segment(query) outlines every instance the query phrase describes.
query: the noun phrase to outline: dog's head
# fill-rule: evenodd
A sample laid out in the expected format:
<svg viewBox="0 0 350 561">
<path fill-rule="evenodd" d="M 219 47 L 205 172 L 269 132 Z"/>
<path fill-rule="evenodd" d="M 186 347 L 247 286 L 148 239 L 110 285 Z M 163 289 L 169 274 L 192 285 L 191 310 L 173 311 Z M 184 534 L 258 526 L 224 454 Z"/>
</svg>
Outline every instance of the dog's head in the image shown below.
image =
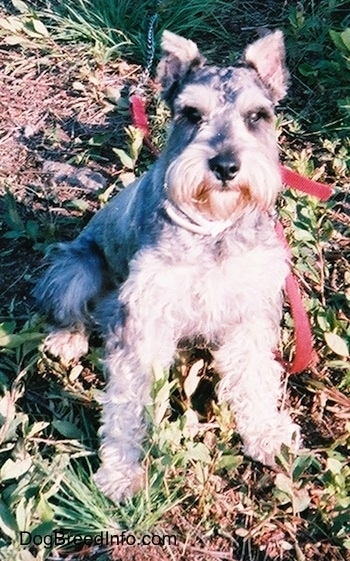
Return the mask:
<svg viewBox="0 0 350 561">
<path fill-rule="evenodd" d="M 191 212 L 200 212 L 210 220 L 220 220 L 233 219 L 254 208 L 268 210 L 273 206 L 281 185 L 275 127 L 274 107 L 286 94 L 288 75 L 284 62 L 284 46 L 282 33 L 278 31 L 269 34 L 248 46 L 243 55 L 242 61 L 237 65 L 223 68 L 207 65 L 196 43 L 165 30 L 162 41 L 163 55 L 158 68 L 158 75 L 162 88 L 163 97 L 170 107 L 173 119 L 167 147 L 163 156 L 166 160 L 166 183 L 169 199 L 181 209 L 191 208 Z"/>
</svg>

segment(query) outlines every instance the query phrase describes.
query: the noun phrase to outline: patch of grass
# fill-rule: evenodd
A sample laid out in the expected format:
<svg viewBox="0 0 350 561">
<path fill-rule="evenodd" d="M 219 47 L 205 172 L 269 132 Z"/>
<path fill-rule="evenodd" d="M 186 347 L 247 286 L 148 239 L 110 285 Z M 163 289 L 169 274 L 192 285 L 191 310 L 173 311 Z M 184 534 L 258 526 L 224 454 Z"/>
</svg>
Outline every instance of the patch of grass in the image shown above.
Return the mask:
<svg viewBox="0 0 350 561">
<path fill-rule="evenodd" d="M 288 21 L 286 29 L 288 60 L 293 77 L 294 108 L 298 113 L 298 118 L 310 134 L 323 134 L 335 132 L 343 138 L 349 136 L 350 124 L 350 108 L 348 94 L 348 86 L 350 78 L 350 17 L 345 1 L 337 2 L 326 0 L 319 2 L 300 2 L 286 7 L 286 14 Z"/>
<path fill-rule="evenodd" d="M 346 1 L 322 0 L 318 3 L 303 1 L 284 5 L 277 19 L 270 21 L 268 9 L 254 7 L 250 1 L 230 5 L 221 0 L 189 1 L 181 0 L 175 3 L 171 0 L 139 0 L 120 2 L 112 0 L 70 0 L 64 4 L 53 2 L 49 12 L 44 12 L 49 22 L 53 18 L 56 26 L 50 28 L 55 38 L 67 41 L 88 40 L 106 61 L 112 55 L 127 57 L 144 66 L 154 61 L 154 54 L 159 55 L 160 36 L 165 28 L 196 40 L 209 55 L 211 59 L 221 61 L 232 62 L 246 41 L 237 35 L 240 23 L 245 24 L 247 15 L 255 9 L 257 14 L 251 16 L 253 24 L 251 28 L 262 26 L 282 27 L 286 34 L 288 62 L 293 74 L 294 103 L 293 108 L 309 134 L 328 133 L 334 131 L 344 137 L 348 136 L 350 124 L 350 99 L 348 93 L 348 86 L 350 78 L 350 16 L 346 8 Z M 31 19 L 26 27 L 39 27 L 34 23 L 40 20 Z M 241 35 L 248 37 L 246 30 Z M 232 18 L 236 19 L 234 28 Z M 154 25 L 150 24 L 155 16 Z"/>
<path fill-rule="evenodd" d="M 176 32 L 187 36 L 200 37 L 204 32 L 211 41 L 225 38 L 229 42 L 229 34 L 219 20 L 218 16 L 227 6 L 223 0 L 193 0 L 189 3 L 184 0 L 175 3 L 170 0 L 126 0 L 122 2 L 95 0 L 69 0 L 63 3 L 53 0 L 48 10 L 45 6 L 45 2 L 38 2 L 36 8 L 30 3 L 23 0 L 13 0 L 14 9 L 21 13 L 22 18 L 12 17 L 8 25 L 17 35 L 21 31 L 32 36 L 51 34 L 57 41 L 74 42 L 86 41 L 92 45 L 94 54 L 101 61 L 106 61 L 113 57 L 125 57 L 144 65 L 153 60 L 153 47 L 159 54 L 159 45 L 160 37 L 164 29 L 171 29 Z"/>
<path fill-rule="evenodd" d="M 338 263 L 336 273 L 331 266 L 325 267 L 326 258 L 332 253 L 333 243 L 346 243 L 346 228 L 342 232 L 336 229 L 337 225 L 330 219 L 329 215 L 337 204 L 334 200 L 325 205 L 312 198 L 307 198 L 307 205 L 304 198 L 297 193 L 290 193 L 285 199 L 280 214 L 289 221 L 289 226 L 290 235 L 293 239 L 293 255 L 295 271 L 303 285 L 305 291 L 309 296 L 309 305 L 310 314 L 313 318 L 313 332 L 324 359 L 336 355 L 340 361 L 342 357 L 350 357 L 346 342 L 350 337 L 349 324 L 341 312 L 347 310 L 348 294 L 346 275 L 346 260 Z M 336 286 L 336 293 L 331 289 L 332 279 Z M 342 367 L 346 369 L 350 364 L 346 359 Z M 339 337 L 339 347 L 336 343 Z"/>
</svg>

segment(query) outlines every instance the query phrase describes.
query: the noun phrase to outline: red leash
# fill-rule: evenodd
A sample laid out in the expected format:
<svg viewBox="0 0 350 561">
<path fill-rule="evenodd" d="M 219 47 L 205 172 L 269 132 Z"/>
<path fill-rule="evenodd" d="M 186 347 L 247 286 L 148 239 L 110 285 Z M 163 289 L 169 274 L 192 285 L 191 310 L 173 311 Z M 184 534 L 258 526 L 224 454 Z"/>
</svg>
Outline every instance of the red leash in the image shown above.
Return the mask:
<svg viewBox="0 0 350 561">
<path fill-rule="evenodd" d="M 315 353 L 313 348 L 312 335 L 309 319 L 307 315 L 297 281 L 291 269 L 286 279 L 285 290 L 290 304 L 292 317 L 294 321 L 295 343 L 295 352 L 292 364 L 287 368 L 291 374 L 297 373 L 306 369 L 316 358 Z M 291 187 L 311 195 L 315 196 L 324 201 L 329 199 L 332 194 L 332 189 L 327 185 L 316 182 L 304 177 L 284 166 L 280 165 L 282 181 Z M 283 227 L 281 223 L 277 221 L 275 227 L 278 236 L 284 244 L 291 259 L 291 252 L 287 241 L 285 237 Z"/>
<path fill-rule="evenodd" d="M 290 365 L 286 364 L 286 369 L 292 374 L 300 372 L 306 369 L 311 363 L 314 356 L 311 327 L 296 278 L 290 268 L 286 278 L 285 285 L 285 291 L 290 304 L 291 313 L 294 323 L 294 330 L 295 348 L 293 361 Z M 287 250 L 289 258 L 291 258 L 291 252 L 287 240 L 285 236 L 283 227 L 280 221 L 276 221 L 275 226 L 275 231 Z"/>
<path fill-rule="evenodd" d="M 292 374 L 300 372 L 306 369 L 313 361 L 315 357 L 315 353 L 313 347 L 311 327 L 302 299 L 299 287 L 291 268 L 286 279 L 285 290 L 290 304 L 292 317 L 294 322 L 295 342 L 295 352 L 292 364 L 287 369 Z M 281 177 L 283 182 L 287 185 L 308 194 L 315 196 L 324 201 L 328 200 L 332 194 L 332 190 L 329 186 L 313 181 L 302 176 L 287 167 L 280 165 Z M 144 100 L 136 94 L 131 96 L 130 103 L 133 125 L 142 131 L 144 136 L 144 143 L 155 157 L 160 152 L 151 142 L 148 122 L 146 114 Z M 278 236 L 287 249 L 289 257 L 291 259 L 291 254 L 289 246 L 284 234 L 283 227 L 281 223 L 277 221 L 275 227 Z"/>
<path fill-rule="evenodd" d="M 280 165 L 281 174 L 282 180 L 288 186 L 296 189 L 308 194 L 315 196 L 320 199 L 324 201 L 328 200 L 331 196 L 333 192 L 332 188 L 327 185 L 314 181 L 300 175 L 294 171 L 282 165 Z"/>
<path fill-rule="evenodd" d="M 130 105 L 132 120 L 133 124 L 136 128 L 141 130 L 144 136 L 143 141 L 152 154 L 152 155 L 157 156 L 159 155 L 159 151 L 152 143 L 150 139 L 150 134 L 147 116 L 146 115 L 144 100 L 138 95 L 135 94 L 130 97 Z"/>
</svg>

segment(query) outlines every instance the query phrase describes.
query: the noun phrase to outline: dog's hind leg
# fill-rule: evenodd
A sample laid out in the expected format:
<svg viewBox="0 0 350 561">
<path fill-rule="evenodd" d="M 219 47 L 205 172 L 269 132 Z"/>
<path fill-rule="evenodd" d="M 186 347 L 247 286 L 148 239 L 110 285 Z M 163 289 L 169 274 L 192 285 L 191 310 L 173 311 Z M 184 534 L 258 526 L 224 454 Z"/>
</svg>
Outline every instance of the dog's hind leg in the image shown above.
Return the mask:
<svg viewBox="0 0 350 561">
<path fill-rule="evenodd" d="M 39 281 L 34 293 L 40 309 L 47 314 L 52 326 L 52 330 L 45 340 L 44 348 L 54 355 L 60 357 L 63 362 L 67 363 L 85 354 L 88 349 L 88 326 L 93 322 L 90 308 L 93 302 L 103 291 L 106 281 L 104 258 L 94 241 L 84 236 L 81 236 L 72 242 L 56 244 L 51 249 L 48 256 L 50 264 L 47 270 Z"/>
</svg>

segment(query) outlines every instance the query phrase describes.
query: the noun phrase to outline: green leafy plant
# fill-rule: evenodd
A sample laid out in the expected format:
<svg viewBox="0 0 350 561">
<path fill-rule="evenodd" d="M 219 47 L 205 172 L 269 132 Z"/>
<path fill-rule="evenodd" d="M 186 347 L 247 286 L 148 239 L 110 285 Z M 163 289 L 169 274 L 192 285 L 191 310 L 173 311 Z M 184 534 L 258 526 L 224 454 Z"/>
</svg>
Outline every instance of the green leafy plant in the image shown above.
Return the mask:
<svg viewBox="0 0 350 561">
<path fill-rule="evenodd" d="M 348 136 L 350 114 L 347 93 L 350 76 L 349 51 L 350 17 L 343 9 L 345 2 L 331 2 L 324 0 L 316 4 L 304 2 L 289 6 L 287 9 L 290 26 L 287 32 L 287 37 L 292 35 L 293 40 L 289 46 L 289 55 L 296 70 L 298 82 L 308 89 L 308 103 L 305 107 L 300 106 L 300 114 L 307 122 L 308 131 L 318 132 L 335 131 L 344 137 Z M 330 28 L 324 24 L 325 20 L 330 22 Z M 332 96 L 327 95 L 327 91 L 332 91 Z"/>
</svg>

